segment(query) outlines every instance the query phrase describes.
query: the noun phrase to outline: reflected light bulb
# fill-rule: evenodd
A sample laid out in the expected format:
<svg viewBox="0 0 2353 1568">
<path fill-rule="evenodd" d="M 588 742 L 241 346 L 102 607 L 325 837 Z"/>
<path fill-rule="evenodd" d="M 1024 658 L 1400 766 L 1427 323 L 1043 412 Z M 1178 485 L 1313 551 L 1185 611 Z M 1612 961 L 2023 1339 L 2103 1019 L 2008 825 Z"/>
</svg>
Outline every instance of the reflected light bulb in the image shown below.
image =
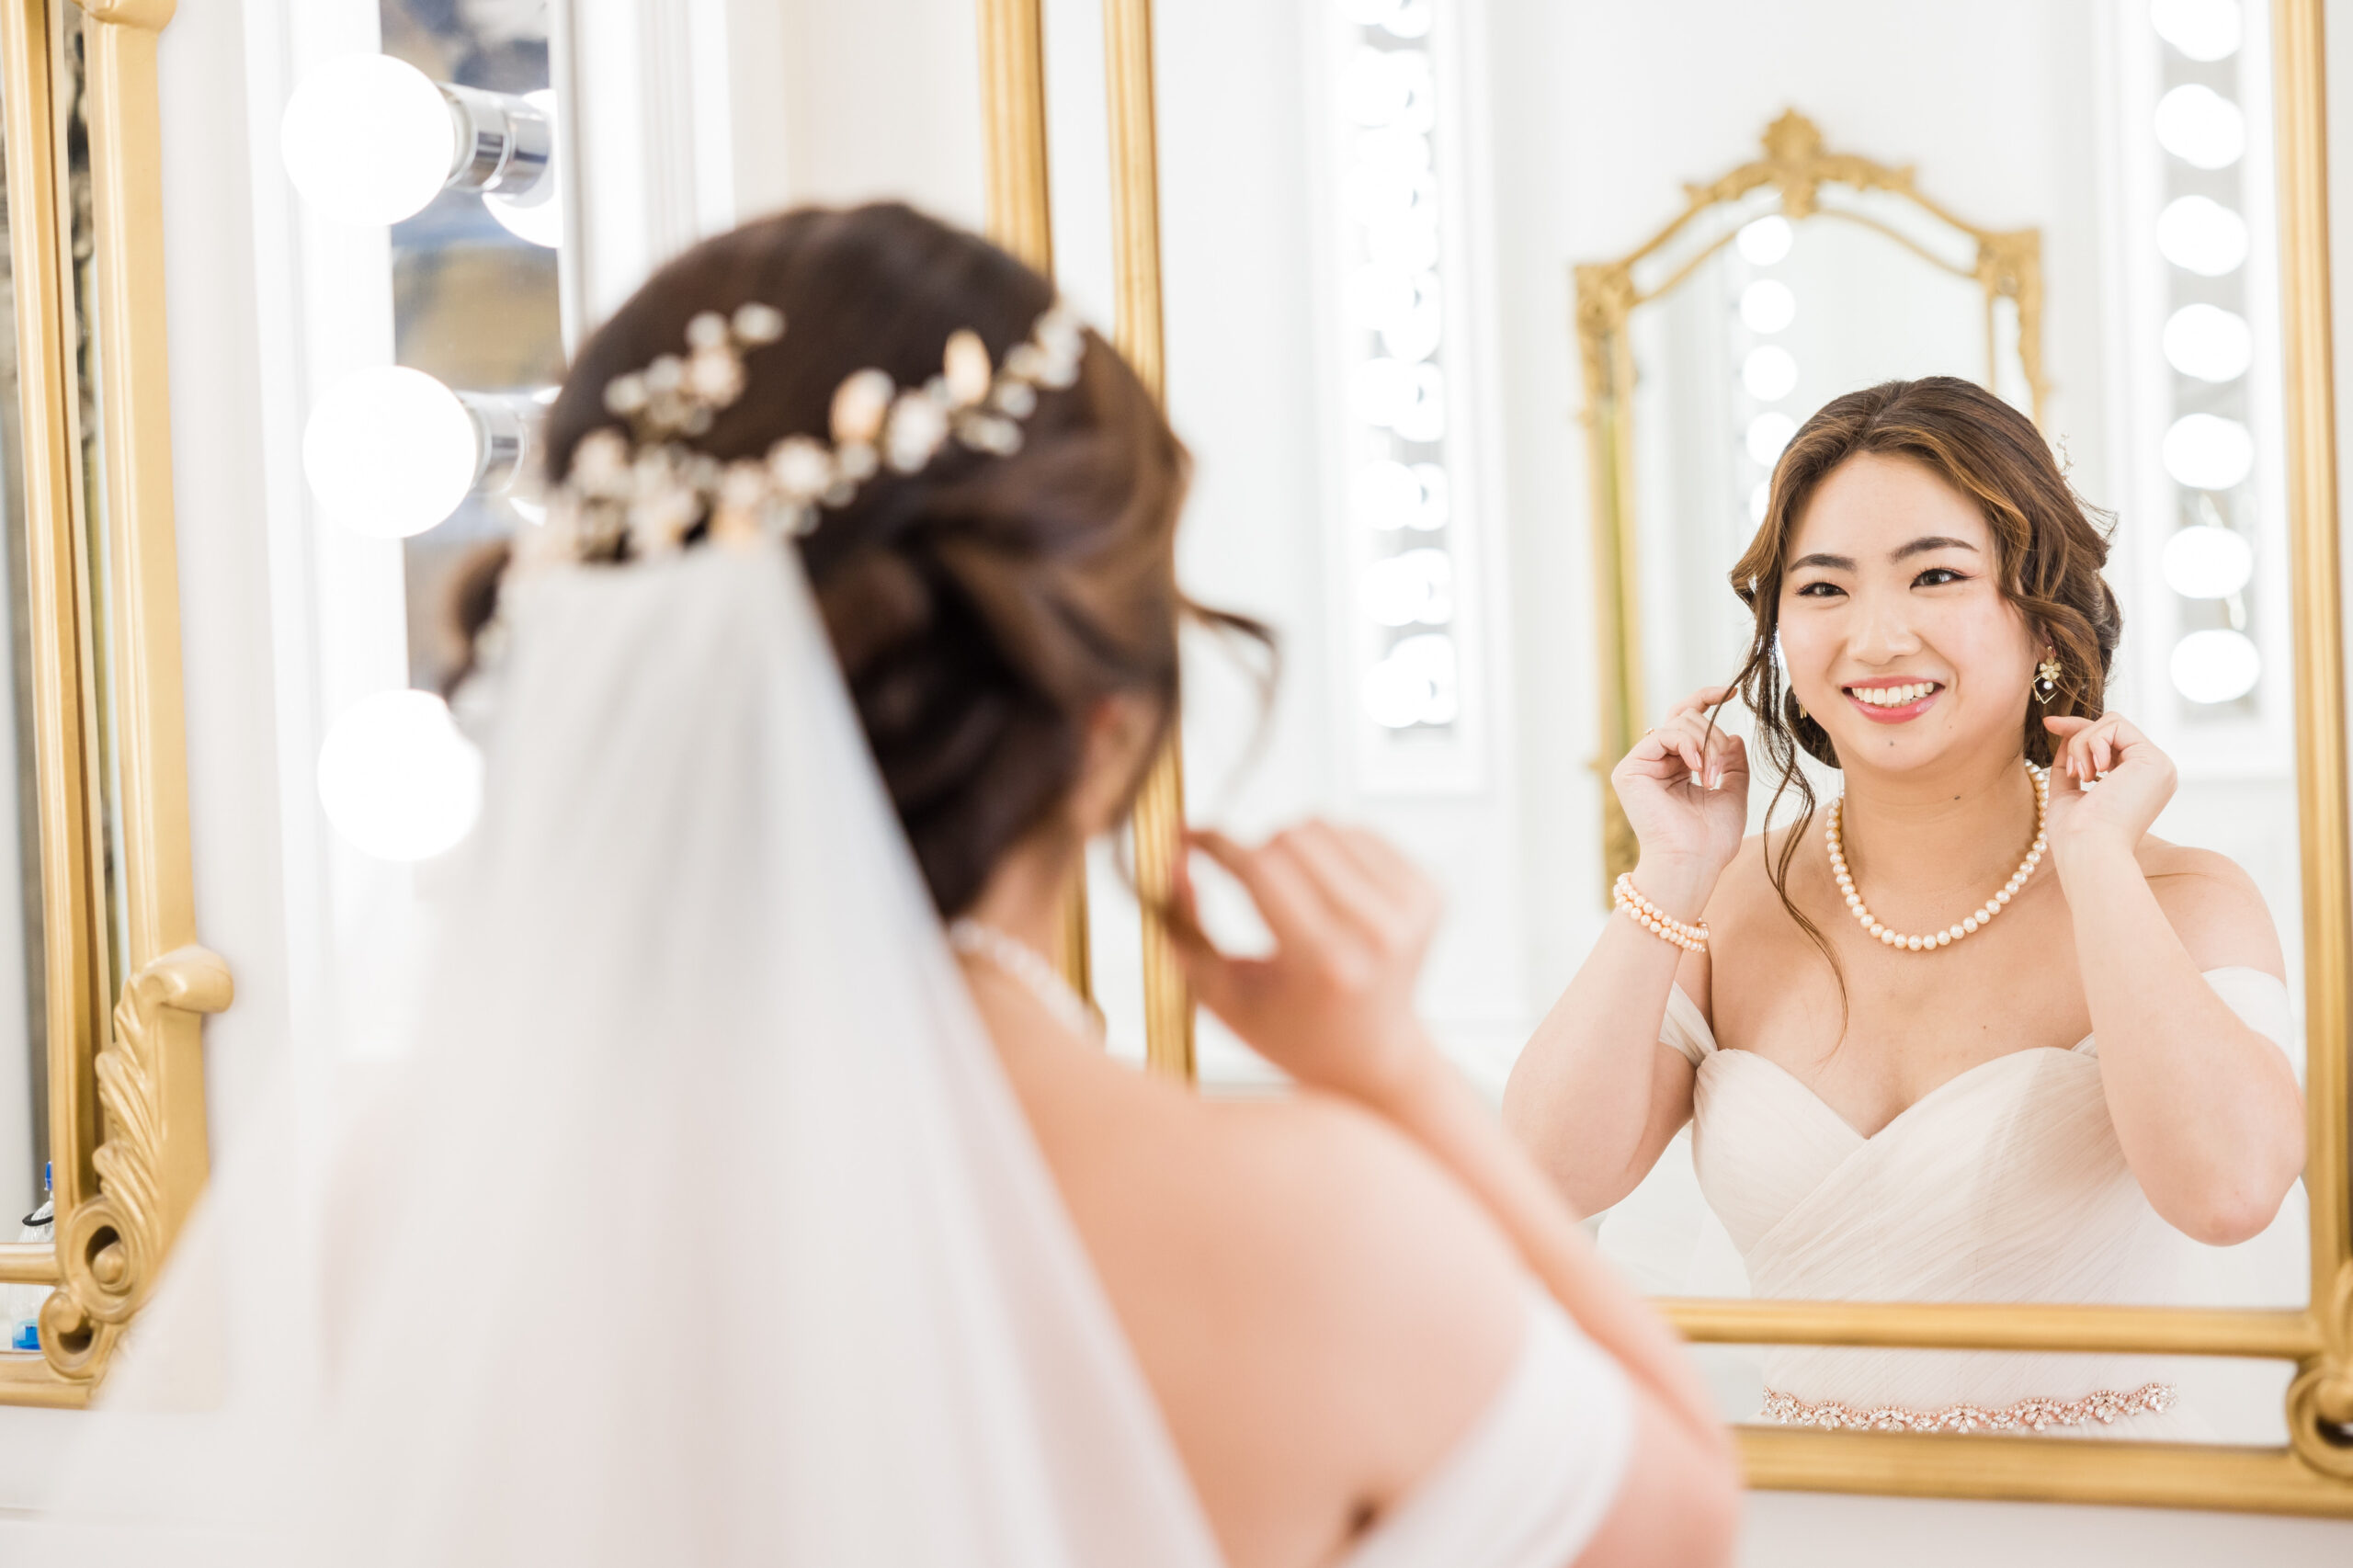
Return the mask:
<svg viewBox="0 0 2353 1568">
<path fill-rule="evenodd" d="M 1777 214 L 1759 218 L 1744 226 L 1738 233 L 1736 240 L 1737 248 L 1744 258 L 1755 266 L 1772 266 L 1786 257 L 1793 244 L 1793 229 L 1786 218 Z"/>
<path fill-rule="evenodd" d="M 2158 35 L 2188 59 L 2209 62 L 2225 58 L 2237 51 L 2242 41 L 2242 11 L 2235 0 L 2151 0 L 2150 21 Z"/>
<path fill-rule="evenodd" d="M 1751 331 L 1769 335 L 1786 328 L 1794 318 L 1796 308 L 1794 295 L 1786 284 L 1770 278 L 1751 282 L 1742 292 L 1739 310 L 1743 322 Z"/>
<path fill-rule="evenodd" d="M 1769 471 L 1796 431 L 1796 424 L 1788 415 L 1776 411 L 1768 411 L 1757 415 L 1747 426 L 1745 437 L 1745 447 L 1750 459 Z"/>
<path fill-rule="evenodd" d="M 2221 169 L 2237 161 L 2245 151 L 2245 122 L 2238 106 L 2202 84 L 2184 84 L 2166 92 L 2158 103 L 2153 124 L 2157 140 L 2166 151 L 2200 169 Z"/>
<path fill-rule="evenodd" d="M 2245 537 L 2226 528 L 2200 525 L 2180 528 L 2166 540 L 2161 555 L 2162 573 L 2168 585 L 2179 596 L 2194 599 L 2225 598 L 2243 590 L 2252 577 L 2253 553 Z"/>
<path fill-rule="evenodd" d="M 1443 632 L 1426 632 L 1404 638 L 1367 673 L 1360 693 L 1365 710 L 1377 723 L 1390 729 L 1404 729 L 1419 724 L 1448 724 L 1455 721 L 1459 709 L 1455 649 L 1451 639 Z"/>
<path fill-rule="evenodd" d="M 2161 454 L 2166 472 L 2186 488 L 2215 492 L 2227 491 L 2245 480 L 2252 469 L 2254 448 L 2247 426 L 2237 421 L 2208 414 L 2190 414 L 2176 421 L 2164 437 Z"/>
<path fill-rule="evenodd" d="M 1743 383 L 1750 395 L 1761 402 L 1771 403 L 1788 395 L 1796 386 L 1799 373 L 1797 363 L 1788 350 L 1777 345 L 1768 344 L 1756 348 L 1747 355 L 1742 368 Z"/>
<path fill-rule="evenodd" d="M 1769 508 L 1771 490 L 1769 481 L 1761 481 L 1750 492 L 1747 506 L 1752 523 L 1761 527 L 1766 520 Z"/>
<path fill-rule="evenodd" d="M 314 406 L 303 434 L 303 465 L 311 486 L 327 516 L 364 535 L 398 538 L 419 534 L 446 519 L 472 491 L 481 472 L 482 442 L 476 420 L 455 393 L 431 376 L 403 367 L 379 367 L 354 372 L 332 388 Z"/>
<path fill-rule="evenodd" d="M 481 811 L 483 764 L 478 749 L 459 731 L 445 702 L 429 692 L 404 689 L 378 693 L 355 703 L 335 720 L 320 750 L 316 772 L 320 801 L 331 824 L 353 846 L 376 858 L 401 863 L 426 859 L 450 849 L 468 834 Z"/>
<path fill-rule="evenodd" d="M 2226 702 L 2242 697 L 2253 689 L 2260 676 L 2261 660 L 2256 645 L 2244 634 L 2234 630 L 2217 629 L 2190 632 L 2177 644 L 2169 659 L 2169 672 L 2176 688 L 2188 700 L 2203 704 Z"/>
<path fill-rule="evenodd" d="M 281 121 L 280 152 L 289 177 L 308 202 L 333 218 L 357 225 L 397 222 L 421 210 L 439 193 L 454 171 L 459 154 L 457 120 L 450 102 L 426 75 L 404 62 L 381 54 L 359 54 L 328 61 L 306 76 L 290 97 Z"/>
<path fill-rule="evenodd" d="M 2163 332 L 2163 351 L 2169 364 L 2178 372 L 2209 382 L 2226 382 L 2245 374 L 2252 360 L 2252 336 L 2247 322 L 2236 313 L 2203 302 L 2185 306 L 2169 318 Z"/>
<path fill-rule="evenodd" d="M 2248 249 L 2248 230 L 2243 218 L 2236 212 L 2203 196 L 2185 196 L 2168 203 L 2158 217 L 2155 236 L 2160 253 L 2174 265 L 2201 276 L 2219 277 L 2234 270 L 2245 261 Z"/>
</svg>

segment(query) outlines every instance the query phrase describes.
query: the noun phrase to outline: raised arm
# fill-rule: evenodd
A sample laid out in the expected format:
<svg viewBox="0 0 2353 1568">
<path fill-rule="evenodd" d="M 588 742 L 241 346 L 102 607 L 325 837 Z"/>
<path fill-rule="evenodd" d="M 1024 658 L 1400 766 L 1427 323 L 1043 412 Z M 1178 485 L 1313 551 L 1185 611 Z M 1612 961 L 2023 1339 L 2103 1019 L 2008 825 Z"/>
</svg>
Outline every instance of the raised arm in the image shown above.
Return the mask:
<svg viewBox="0 0 2353 1568">
<path fill-rule="evenodd" d="M 1191 922 L 1189 884 L 1179 881 L 1178 933 L 1189 976 L 1202 1003 L 1269 1059 L 1305 1084 L 1355 1101 L 1402 1132 L 1480 1201 L 1535 1276 L 1592 1340 L 1624 1368 L 1643 1406 L 1673 1433 L 1686 1464 L 1704 1467 L 1708 1483 L 1731 1474 L 1732 1447 L 1707 1390 L 1669 1327 L 1615 1276 L 1542 1176 L 1433 1045 L 1412 1009 L 1413 988 L 1438 913 L 1436 892 L 1393 847 L 1369 833 L 1310 822 L 1253 850 L 1212 833 L 1196 835 L 1194 845 L 1233 874 L 1255 902 L 1278 944 L 1267 959 L 1236 959 L 1218 952 Z"/>
<path fill-rule="evenodd" d="M 2128 722 L 2110 716 L 2044 721 L 2063 743 L 2052 770 L 2048 837 L 2071 914 L 2081 973 L 2098 1047 L 2105 1097 L 2128 1164 L 2156 1212 L 2192 1238 L 2216 1245 L 2245 1241 L 2268 1225 L 2304 1164 L 2304 1125 L 2302 1095 L 2281 1050 L 2239 1017 L 2203 978 L 2205 970 L 2243 965 L 2279 977 L 2283 969 L 2276 930 L 2251 880 L 2223 856 L 2181 850 L 2182 868 L 2154 887 L 2140 855 L 2143 839 L 2175 788 L 2171 761 Z"/>
<path fill-rule="evenodd" d="M 1579 1213 L 1592 1213 L 1617 1203 L 1643 1179 L 1691 1112 L 1695 1069 L 1682 1053 L 1659 1042 L 1670 990 L 1677 983 L 1704 1009 L 1708 1006 L 1708 964 L 1619 915 L 1610 919 L 1566 991 L 1545 1017 L 1516 1062 L 1503 1097 L 1504 1120 Z M 1612 773 L 1611 782 L 1642 848 L 1632 884 L 1644 898 L 1679 922 L 1698 922 L 1722 870 L 1739 848 L 1746 823 L 1747 766 L 1743 742 L 1711 724 L 1709 710 L 1730 696 L 1729 687 L 1696 691 L 1640 741 Z"/>
</svg>

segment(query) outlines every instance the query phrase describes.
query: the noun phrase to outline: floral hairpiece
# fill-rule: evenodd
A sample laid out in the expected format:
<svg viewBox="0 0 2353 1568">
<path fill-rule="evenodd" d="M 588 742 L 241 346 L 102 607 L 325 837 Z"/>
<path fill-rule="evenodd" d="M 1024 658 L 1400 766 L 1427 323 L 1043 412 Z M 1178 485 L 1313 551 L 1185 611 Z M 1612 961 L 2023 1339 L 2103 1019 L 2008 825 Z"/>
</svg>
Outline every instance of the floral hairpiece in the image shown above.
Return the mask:
<svg viewBox="0 0 2353 1568">
<path fill-rule="evenodd" d="M 764 460 L 722 460 L 685 444 L 707 431 L 745 392 L 745 350 L 778 342 L 787 327 L 783 312 L 762 302 L 699 313 L 687 325 L 688 350 L 614 379 L 604 390 L 605 407 L 629 426 L 597 429 L 577 443 L 565 481 L 551 499 L 547 522 L 524 535 L 526 559 L 606 560 L 656 557 L 676 551 L 706 517 L 712 539 L 730 543 L 815 530 L 824 509 L 843 507 L 881 469 L 910 475 L 926 467 L 949 439 L 972 451 L 1008 456 L 1022 447 L 1020 422 L 1036 411 L 1040 391 L 1074 386 L 1086 347 L 1083 323 L 1066 304 L 1056 301 L 996 368 L 976 332 L 960 328 L 946 342 L 940 373 L 904 391 L 881 369 L 856 370 L 837 386 L 829 408 L 830 442 L 809 435 L 790 435 L 770 447 Z"/>
</svg>

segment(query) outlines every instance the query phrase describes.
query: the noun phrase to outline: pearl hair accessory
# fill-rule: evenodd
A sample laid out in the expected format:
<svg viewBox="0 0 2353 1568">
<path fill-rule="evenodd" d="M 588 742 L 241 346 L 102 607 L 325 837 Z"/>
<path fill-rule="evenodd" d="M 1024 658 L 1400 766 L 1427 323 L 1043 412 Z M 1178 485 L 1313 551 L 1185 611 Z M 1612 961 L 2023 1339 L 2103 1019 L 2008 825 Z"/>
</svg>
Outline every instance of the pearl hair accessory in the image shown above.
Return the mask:
<svg viewBox="0 0 2353 1568">
<path fill-rule="evenodd" d="M 1099 1040 L 1104 1032 L 1099 1016 L 1050 961 L 1028 945 L 998 928 L 967 917 L 959 917 L 947 926 L 948 942 L 954 952 L 984 960 L 1027 989 L 1065 1028 L 1077 1035 Z"/>
<path fill-rule="evenodd" d="M 1627 912 L 1638 926 L 1656 936 L 1692 953 L 1706 954 L 1709 932 L 1704 920 L 1693 926 L 1677 921 L 1649 901 L 1634 887 L 1630 872 L 1620 872 L 1612 888 L 1612 906 Z"/>
<path fill-rule="evenodd" d="M 2015 873 L 1999 892 L 1959 924 L 1927 936 L 1903 936 L 1889 929 L 1873 915 L 1858 892 L 1843 853 L 1841 828 L 1844 794 L 1832 801 L 1827 815 L 1825 839 L 1829 859 L 1847 906 L 1870 936 L 1895 949 L 1919 952 L 1942 948 L 1974 933 L 1998 915 L 2030 878 L 2047 849 L 2048 772 L 2026 763 L 2036 794 L 2036 833 L 2026 857 Z"/>
<path fill-rule="evenodd" d="M 902 390 L 880 369 L 857 369 L 838 385 L 829 406 L 829 441 L 799 433 L 776 442 L 763 460 L 722 460 L 684 443 L 707 433 L 745 391 L 745 350 L 777 343 L 787 327 L 783 312 L 760 301 L 697 314 L 687 325 L 687 353 L 663 355 L 642 369 L 617 377 L 605 387 L 603 403 L 629 427 L 596 429 L 577 443 L 564 483 L 551 498 L 546 523 L 517 536 L 519 561 L 649 559 L 675 553 L 707 517 L 710 538 L 729 544 L 814 531 L 825 508 L 840 509 L 883 468 L 904 476 L 923 471 L 950 439 L 970 450 L 1004 457 L 1021 449 L 1021 422 L 1036 411 L 1040 392 L 1074 386 L 1086 345 L 1084 324 L 1069 305 L 1056 301 L 996 368 L 978 333 L 961 328 L 946 340 L 941 370 L 919 387 Z"/>
</svg>

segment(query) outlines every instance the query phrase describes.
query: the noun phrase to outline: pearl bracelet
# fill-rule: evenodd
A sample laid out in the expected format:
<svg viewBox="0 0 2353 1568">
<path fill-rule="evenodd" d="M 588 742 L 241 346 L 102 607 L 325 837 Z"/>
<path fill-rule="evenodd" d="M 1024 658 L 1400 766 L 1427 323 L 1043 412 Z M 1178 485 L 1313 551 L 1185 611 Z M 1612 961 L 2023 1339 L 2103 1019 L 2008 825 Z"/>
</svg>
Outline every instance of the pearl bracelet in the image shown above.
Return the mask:
<svg viewBox="0 0 2353 1568">
<path fill-rule="evenodd" d="M 1620 874 L 1612 887 L 1613 907 L 1626 912 L 1638 925 L 1654 935 L 1694 953 L 1705 954 L 1708 949 L 1709 930 L 1704 921 L 1692 926 L 1675 920 L 1641 894 L 1632 882 L 1630 872 Z"/>
</svg>

